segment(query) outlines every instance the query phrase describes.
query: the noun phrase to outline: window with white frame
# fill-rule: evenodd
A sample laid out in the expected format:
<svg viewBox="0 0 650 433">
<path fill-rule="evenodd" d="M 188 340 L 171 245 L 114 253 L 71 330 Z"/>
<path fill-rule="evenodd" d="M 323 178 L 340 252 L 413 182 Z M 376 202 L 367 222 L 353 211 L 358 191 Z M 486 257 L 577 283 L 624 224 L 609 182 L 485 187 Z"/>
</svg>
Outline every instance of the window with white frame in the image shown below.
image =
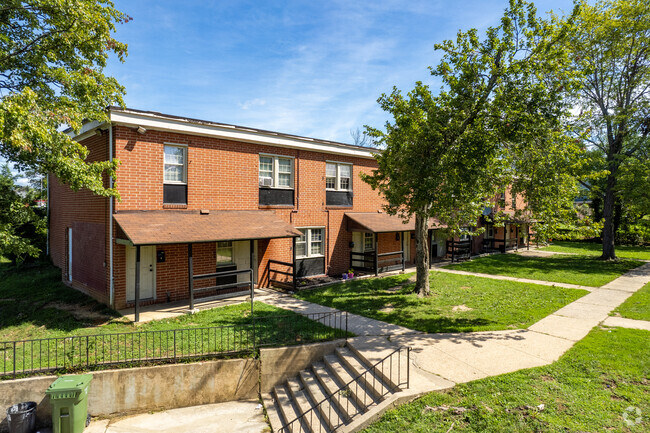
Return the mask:
<svg viewBox="0 0 650 433">
<path fill-rule="evenodd" d="M 375 240 L 374 233 L 370 233 L 366 232 L 364 234 L 364 241 L 363 248 L 364 252 L 370 252 L 375 250 Z"/>
<path fill-rule="evenodd" d="M 320 227 L 321 228 L 301 228 L 297 229 L 303 234 L 296 240 L 296 258 L 322 257 L 324 254 L 324 228 Z"/>
<path fill-rule="evenodd" d="M 217 266 L 234 264 L 233 245 L 232 241 L 218 241 L 217 244 L 216 256 Z"/>
<path fill-rule="evenodd" d="M 467 228 L 463 228 L 464 232 L 459 236 L 459 240 L 462 241 L 469 241 L 470 239 L 469 230 L 471 229 Z"/>
<path fill-rule="evenodd" d="M 187 146 L 169 145 L 164 145 L 164 183 L 173 184 L 187 184 Z"/>
<path fill-rule="evenodd" d="M 327 162 L 326 165 L 326 189 L 330 190 L 345 191 L 352 191 L 352 164 L 343 163 Z"/>
<path fill-rule="evenodd" d="M 262 187 L 287 188 L 293 188 L 293 159 L 290 158 L 272 155 L 265 155 L 261 154 L 259 157 L 259 186 Z"/>
</svg>

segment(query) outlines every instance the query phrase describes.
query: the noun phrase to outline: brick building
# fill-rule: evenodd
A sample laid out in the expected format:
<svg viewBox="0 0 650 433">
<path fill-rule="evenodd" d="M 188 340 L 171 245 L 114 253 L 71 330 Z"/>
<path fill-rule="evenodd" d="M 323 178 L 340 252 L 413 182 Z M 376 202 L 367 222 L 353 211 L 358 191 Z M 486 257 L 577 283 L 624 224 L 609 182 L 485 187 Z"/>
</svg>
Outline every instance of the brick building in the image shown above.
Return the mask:
<svg viewBox="0 0 650 433">
<path fill-rule="evenodd" d="M 134 304 L 136 297 L 136 279 L 139 283 L 138 298 L 141 303 L 161 303 L 203 296 L 221 296 L 247 289 L 247 280 L 260 287 L 290 283 L 304 277 L 322 275 L 339 276 L 352 267 L 355 271 L 376 272 L 411 264 L 415 258 L 414 221 L 404 224 L 400 219 L 381 212 L 383 199 L 359 178 L 377 167 L 370 148 L 144 111 L 110 107 L 110 123 L 86 123 L 76 138 L 89 149 L 89 161 L 119 159 L 116 182 L 120 200 L 96 196 L 87 191 L 74 192 L 54 178 L 50 179 L 50 253 L 53 263 L 61 268 L 64 282 L 118 309 Z M 437 257 L 450 252 L 444 228 L 432 220 L 428 248 Z M 511 238 L 508 226 L 487 231 L 496 242 L 480 236 L 470 241 L 472 254 L 498 244 L 499 234 Z"/>
</svg>

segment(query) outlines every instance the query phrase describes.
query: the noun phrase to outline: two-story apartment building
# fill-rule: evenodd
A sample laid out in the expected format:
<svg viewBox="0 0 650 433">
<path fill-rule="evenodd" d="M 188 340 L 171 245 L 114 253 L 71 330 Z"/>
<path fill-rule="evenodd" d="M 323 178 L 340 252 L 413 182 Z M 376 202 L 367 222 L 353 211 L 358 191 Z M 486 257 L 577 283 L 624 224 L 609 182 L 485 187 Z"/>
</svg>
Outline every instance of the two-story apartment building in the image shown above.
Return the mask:
<svg viewBox="0 0 650 433">
<path fill-rule="evenodd" d="M 415 255 L 414 222 L 405 225 L 400 219 L 381 212 L 383 199 L 359 178 L 362 173 L 370 173 L 377 166 L 370 148 L 144 111 L 110 107 L 110 123 L 87 123 L 75 138 L 89 148 L 89 160 L 120 160 L 115 182 L 121 196 L 119 200 L 96 196 L 87 191 L 74 192 L 54 178 L 50 179 L 50 252 L 53 263 L 61 268 L 65 282 L 116 308 L 123 308 L 134 303 L 136 279 L 139 283 L 139 299 L 146 303 L 166 302 L 195 297 L 221 295 L 243 290 L 238 284 L 250 279 L 261 287 L 302 277 L 321 275 L 339 276 L 351 267 L 372 272 L 393 265 L 412 262 Z M 430 246 L 437 255 L 445 255 L 445 238 L 434 232 L 439 226 L 432 222 Z M 206 279 L 200 275 L 226 273 Z"/>
</svg>

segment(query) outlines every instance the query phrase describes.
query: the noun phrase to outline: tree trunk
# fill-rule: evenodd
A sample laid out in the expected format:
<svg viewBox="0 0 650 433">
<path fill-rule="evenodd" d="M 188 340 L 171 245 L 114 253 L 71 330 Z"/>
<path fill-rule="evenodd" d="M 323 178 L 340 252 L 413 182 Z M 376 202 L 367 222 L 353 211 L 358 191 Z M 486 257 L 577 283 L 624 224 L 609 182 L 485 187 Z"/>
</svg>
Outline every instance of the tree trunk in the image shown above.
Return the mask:
<svg viewBox="0 0 650 433">
<path fill-rule="evenodd" d="M 614 233 L 614 216 L 615 194 L 614 196 L 615 179 L 614 174 L 609 174 L 607 180 L 607 186 L 603 206 L 603 211 L 604 223 L 602 237 L 602 252 L 601 259 L 606 260 L 616 260 Z"/>
<path fill-rule="evenodd" d="M 419 297 L 430 296 L 429 273 L 429 264 L 428 233 L 428 216 L 417 214 L 415 216 L 415 229 L 416 251 L 416 291 Z"/>
</svg>

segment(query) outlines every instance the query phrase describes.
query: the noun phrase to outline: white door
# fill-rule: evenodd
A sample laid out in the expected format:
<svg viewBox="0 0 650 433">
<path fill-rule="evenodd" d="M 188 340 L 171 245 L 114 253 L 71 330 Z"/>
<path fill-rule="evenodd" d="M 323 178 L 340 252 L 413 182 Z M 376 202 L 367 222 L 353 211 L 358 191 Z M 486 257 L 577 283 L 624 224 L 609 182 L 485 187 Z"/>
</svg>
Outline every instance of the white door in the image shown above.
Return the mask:
<svg viewBox="0 0 650 433">
<path fill-rule="evenodd" d="M 140 299 L 154 299 L 155 295 L 155 284 L 156 250 L 155 246 L 142 246 L 140 256 Z M 136 248 L 132 246 L 126 246 L 127 278 L 127 301 L 131 301 L 135 300 L 135 280 L 136 258 Z"/>
<path fill-rule="evenodd" d="M 406 231 L 407 232 L 402 232 L 403 239 L 404 253 L 404 259 L 407 263 L 411 261 L 411 237 L 410 232 Z"/>
<path fill-rule="evenodd" d="M 250 241 L 233 241 L 233 255 L 234 261 L 237 267 L 237 270 L 250 269 L 251 265 L 250 258 Z M 245 282 L 249 281 L 250 275 L 247 273 L 238 274 L 237 282 Z"/>
</svg>

